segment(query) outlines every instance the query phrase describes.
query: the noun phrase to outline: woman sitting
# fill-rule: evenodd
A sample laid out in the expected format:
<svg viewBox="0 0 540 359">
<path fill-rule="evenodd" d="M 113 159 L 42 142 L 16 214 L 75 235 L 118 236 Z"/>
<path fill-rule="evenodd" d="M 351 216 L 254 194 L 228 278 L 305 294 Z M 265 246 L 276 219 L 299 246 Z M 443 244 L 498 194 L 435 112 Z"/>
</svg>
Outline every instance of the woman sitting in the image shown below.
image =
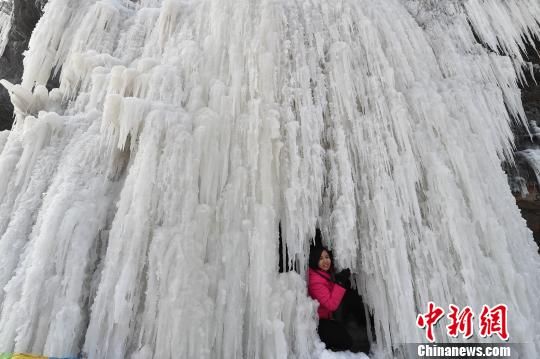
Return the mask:
<svg viewBox="0 0 540 359">
<path fill-rule="evenodd" d="M 344 299 L 346 292 L 345 284 L 341 285 L 336 282 L 334 271 L 333 262 L 329 251 L 323 247 L 313 247 L 310 252 L 309 265 L 308 292 L 311 297 L 319 302 L 319 306 L 318 310 L 319 320 L 318 331 L 320 339 L 325 343 L 328 349 L 336 351 L 350 350 L 352 346 L 352 341 L 351 337 L 343 325 L 333 319 L 333 315 Z M 347 277 L 349 273 L 344 272 Z"/>
</svg>

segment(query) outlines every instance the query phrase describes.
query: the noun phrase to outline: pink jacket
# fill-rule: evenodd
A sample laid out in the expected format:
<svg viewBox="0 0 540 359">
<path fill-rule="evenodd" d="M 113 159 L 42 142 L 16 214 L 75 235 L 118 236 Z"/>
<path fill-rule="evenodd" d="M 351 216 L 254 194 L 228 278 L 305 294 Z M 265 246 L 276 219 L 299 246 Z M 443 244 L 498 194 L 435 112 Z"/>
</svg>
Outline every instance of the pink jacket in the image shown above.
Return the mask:
<svg viewBox="0 0 540 359">
<path fill-rule="evenodd" d="M 330 281 L 330 274 L 323 271 L 316 271 L 310 268 L 309 267 L 308 290 L 309 295 L 320 303 L 318 310 L 319 319 L 332 319 L 332 314 L 339 306 L 345 294 L 346 289 Z"/>
</svg>

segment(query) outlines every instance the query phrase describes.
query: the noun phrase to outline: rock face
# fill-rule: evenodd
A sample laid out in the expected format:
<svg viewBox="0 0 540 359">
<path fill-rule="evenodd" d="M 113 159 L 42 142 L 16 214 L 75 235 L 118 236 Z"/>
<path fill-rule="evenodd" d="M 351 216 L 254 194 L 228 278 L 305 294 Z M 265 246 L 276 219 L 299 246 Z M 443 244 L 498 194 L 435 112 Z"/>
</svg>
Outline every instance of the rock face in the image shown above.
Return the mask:
<svg viewBox="0 0 540 359">
<path fill-rule="evenodd" d="M 27 48 L 29 39 L 36 24 L 42 14 L 42 8 L 46 1 L 24 0 L 9 0 L 0 3 L 5 16 L 9 16 L 11 12 L 11 26 L 7 34 L 7 41 L 5 49 L 0 59 L 0 78 L 4 78 L 13 83 L 19 83 L 23 72 L 23 53 Z M 8 92 L 2 87 L 0 90 L 0 131 L 11 127 L 13 119 L 13 106 L 11 103 Z"/>
<path fill-rule="evenodd" d="M 540 56 L 536 51 L 531 48 L 527 51 L 529 60 L 534 66 L 533 71 L 534 77 L 527 73 L 527 83 L 522 86 L 522 99 L 524 110 L 530 125 L 530 134 L 522 127 L 514 127 L 516 149 L 515 162 L 515 166 L 506 165 L 505 169 L 508 174 L 513 193 L 515 195 L 517 204 L 521 211 L 523 217 L 527 222 L 528 227 L 532 230 L 536 242 L 540 247 L 540 188 L 539 175 L 540 157 L 538 157 L 540 146 L 540 81 Z M 538 42 L 536 46 L 540 45 Z"/>
</svg>

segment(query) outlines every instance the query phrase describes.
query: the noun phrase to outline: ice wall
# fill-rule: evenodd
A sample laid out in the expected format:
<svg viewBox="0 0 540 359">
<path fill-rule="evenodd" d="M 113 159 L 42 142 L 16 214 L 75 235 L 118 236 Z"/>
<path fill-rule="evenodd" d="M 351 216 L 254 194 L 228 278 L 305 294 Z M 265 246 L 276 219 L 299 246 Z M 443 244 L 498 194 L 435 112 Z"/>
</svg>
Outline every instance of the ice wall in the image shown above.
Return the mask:
<svg viewBox="0 0 540 359">
<path fill-rule="evenodd" d="M 340 267 L 351 267 L 375 321 L 377 352 L 384 357 L 403 357 L 400 344 L 423 340 L 414 320 L 430 299 L 442 307 L 452 303 L 479 311 L 482 305 L 508 304 L 511 341 L 527 343 L 528 359 L 540 355 L 540 315 L 538 311 L 540 264 L 537 249 L 510 192 L 499 162 L 512 154 L 510 121 L 524 121 L 517 81 L 524 61 L 520 54 L 523 43 L 539 33 L 540 6 L 535 0 L 507 1 L 316 0 L 300 1 L 232 0 L 180 1 L 176 0 L 50 0 L 31 40 L 21 85 L 2 83 L 10 90 L 18 119 L 10 134 L 0 133 L 0 285 L 0 350 L 42 353 L 53 356 L 85 354 L 90 358 L 305 358 L 323 355 L 316 333 L 315 303 L 306 296 L 304 275 L 310 238 L 319 226 Z M 291 258 L 297 261 L 300 273 L 277 274 L 279 223 Z M 60 87 L 49 92 L 44 86 L 52 73 L 60 73 Z M 448 341 L 441 328 L 436 334 L 440 341 Z"/>
<path fill-rule="evenodd" d="M 2 0 L 0 3 L 0 53 L 3 53 L 8 40 L 8 35 L 11 28 L 11 21 L 12 17 L 13 7 L 11 0 Z"/>
</svg>

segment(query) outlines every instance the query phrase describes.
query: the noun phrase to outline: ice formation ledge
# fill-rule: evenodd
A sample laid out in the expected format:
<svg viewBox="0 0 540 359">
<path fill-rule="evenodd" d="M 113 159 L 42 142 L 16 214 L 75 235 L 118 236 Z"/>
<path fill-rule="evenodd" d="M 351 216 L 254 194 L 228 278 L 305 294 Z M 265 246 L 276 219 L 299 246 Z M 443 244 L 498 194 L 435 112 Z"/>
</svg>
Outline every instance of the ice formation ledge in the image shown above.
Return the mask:
<svg viewBox="0 0 540 359">
<path fill-rule="evenodd" d="M 316 335 L 315 303 L 307 297 L 304 275 L 309 241 L 318 226 L 333 249 L 338 266 L 351 268 L 375 322 L 376 352 L 382 357 L 404 357 L 400 344 L 423 341 L 414 319 L 430 299 L 443 307 L 451 303 L 479 310 L 483 304 L 507 304 L 511 342 L 528 343 L 527 359 L 540 357 L 540 262 L 537 249 L 511 195 L 499 162 L 512 154 L 511 121 L 525 122 L 517 81 L 522 78 L 524 43 L 539 35 L 540 5 L 534 0 L 468 0 L 464 1 L 388 0 L 192 0 L 50 0 L 32 36 L 21 84 L 2 83 L 9 89 L 18 115 L 12 132 L 0 132 L 0 350 L 41 353 L 51 356 L 86 355 L 90 358 L 305 358 L 326 355 Z M 278 225 L 291 257 L 300 271 L 278 274 Z M 49 92 L 44 86 L 52 74 L 60 73 L 60 87 Z M 442 341 L 450 341 L 440 326 L 435 334 Z"/>
</svg>

